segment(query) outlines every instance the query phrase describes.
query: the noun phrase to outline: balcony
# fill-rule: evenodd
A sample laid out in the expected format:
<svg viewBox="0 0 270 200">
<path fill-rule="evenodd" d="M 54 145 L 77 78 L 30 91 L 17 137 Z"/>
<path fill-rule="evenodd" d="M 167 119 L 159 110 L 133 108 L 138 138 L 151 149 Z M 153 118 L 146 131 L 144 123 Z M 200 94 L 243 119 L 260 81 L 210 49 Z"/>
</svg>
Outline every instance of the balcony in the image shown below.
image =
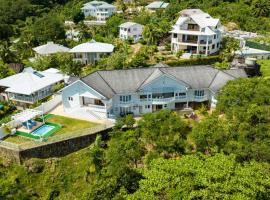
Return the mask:
<svg viewBox="0 0 270 200">
<path fill-rule="evenodd" d="M 152 100 L 152 104 L 165 104 L 173 102 L 175 99 L 175 97 L 172 97 L 168 98 L 153 98 Z"/>
<path fill-rule="evenodd" d="M 202 96 L 194 96 L 194 101 L 200 102 L 205 101 L 209 100 L 208 99 L 208 96 L 206 95 Z"/>
</svg>

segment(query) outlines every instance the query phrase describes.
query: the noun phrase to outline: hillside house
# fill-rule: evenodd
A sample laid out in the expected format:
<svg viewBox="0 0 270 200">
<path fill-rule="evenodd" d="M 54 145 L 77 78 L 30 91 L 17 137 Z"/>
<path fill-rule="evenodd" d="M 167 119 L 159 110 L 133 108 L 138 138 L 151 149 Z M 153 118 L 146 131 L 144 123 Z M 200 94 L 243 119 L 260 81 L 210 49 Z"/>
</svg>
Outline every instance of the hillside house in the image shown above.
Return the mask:
<svg viewBox="0 0 270 200">
<path fill-rule="evenodd" d="M 170 4 L 163 1 L 155 1 L 151 3 L 146 6 L 145 5 L 146 10 L 151 11 L 149 12 L 154 12 L 158 10 L 162 10 L 166 9 L 169 5 Z"/>
<path fill-rule="evenodd" d="M 133 39 L 134 42 L 138 42 L 140 38 L 142 38 L 143 29 L 143 25 L 138 24 L 138 23 L 131 22 L 127 22 L 122 24 L 119 26 L 119 37 L 122 39 L 126 40 L 130 38 Z"/>
<path fill-rule="evenodd" d="M 181 51 L 192 54 L 210 55 L 218 52 L 221 46 L 222 35 L 220 30 L 221 26 L 220 20 L 212 18 L 210 15 L 198 9 L 187 9 L 180 12 L 180 16 L 175 25 L 173 26 L 171 44 L 171 48 L 174 53 Z"/>
<path fill-rule="evenodd" d="M 34 48 L 33 49 L 35 53 L 36 57 L 43 56 L 47 56 L 52 55 L 58 53 L 64 53 L 69 52 L 70 49 L 64 46 L 59 44 L 55 44 L 54 42 L 46 42 L 48 43 Z"/>
<path fill-rule="evenodd" d="M 1 99 L 6 100 L 10 100 L 14 102 L 18 107 L 24 108 L 41 100 L 53 94 L 54 90 L 54 86 L 57 84 L 65 81 L 67 77 L 59 72 L 59 70 L 55 69 L 50 69 L 43 71 L 37 71 L 30 68 L 26 68 L 23 72 L 10 76 L 0 80 L 0 93 Z"/>
<path fill-rule="evenodd" d="M 102 1 L 92 1 L 83 5 L 83 6 L 81 9 L 81 10 L 87 18 L 87 16 L 90 16 L 95 17 L 97 21 L 105 21 L 105 20 L 116 12 L 116 7 L 106 2 Z"/>
<path fill-rule="evenodd" d="M 109 55 L 113 52 L 114 48 L 114 47 L 112 44 L 97 42 L 94 40 L 89 41 L 91 42 L 87 42 L 76 46 L 70 50 L 70 54 L 71 52 L 74 56 L 74 61 L 78 61 L 83 63 L 84 64 L 95 64 L 102 56 Z"/>
<path fill-rule="evenodd" d="M 157 111 L 161 109 L 182 109 L 195 106 L 197 104 L 206 103 L 214 105 L 216 104 L 215 96 L 218 92 L 228 81 L 236 79 L 240 77 L 246 77 L 245 71 L 241 69 L 229 70 L 222 71 L 208 66 L 169 67 L 161 64 L 155 67 L 147 68 L 130 69 L 124 70 L 97 71 L 84 77 L 63 89 L 62 96 L 63 105 L 65 112 L 86 117 L 98 116 L 100 118 L 112 118 L 129 114 L 133 114 L 139 116 L 145 113 Z"/>
</svg>

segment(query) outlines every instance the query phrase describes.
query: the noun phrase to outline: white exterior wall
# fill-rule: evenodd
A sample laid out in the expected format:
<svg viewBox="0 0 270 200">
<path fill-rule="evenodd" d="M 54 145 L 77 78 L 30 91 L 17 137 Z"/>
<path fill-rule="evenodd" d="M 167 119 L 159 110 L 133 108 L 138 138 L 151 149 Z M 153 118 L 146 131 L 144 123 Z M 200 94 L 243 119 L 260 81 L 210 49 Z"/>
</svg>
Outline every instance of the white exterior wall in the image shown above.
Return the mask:
<svg viewBox="0 0 270 200">
<path fill-rule="evenodd" d="M 180 26 L 179 25 L 175 25 L 177 31 L 172 31 L 171 48 L 174 53 L 176 53 L 181 50 L 187 50 L 188 47 L 194 49 L 192 53 L 195 54 L 204 54 L 206 55 L 213 54 L 219 51 L 220 47 L 220 43 L 222 39 L 222 35 L 220 31 L 215 27 L 211 27 L 212 29 L 216 34 L 215 36 L 211 34 L 206 34 L 202 28 L 198 26 L 198 29 L 194 30 L 188 30 L 188 24 L 196 24 L 194 21 L 190 20 Z M 197 41 L 186 41 L 187 36 L 193 36 L 198 37 Z"/>
<path fill-rule="evenodd" d="M 103 55 L 109 55 L 112 53 L 102 53 L 96 52 L 98 53 L 74 53 L 74 59 L 72 60 L 77 61 L 83 62 L 82 63 L 87 65 L 88 64 L 95 64 L 95 62 L 99 60 Z"/>
<path fill-rule="evenodd" d="M 126 28 L 120 27 L 119 30 L 120 28 L 119 32 L 119 36 L 120 38 L 125 40 L 129 38 L 133 38 L 135 43 L 136 42 L 141 38 L 142 38 L 143 28 L 143 26 L 138 24 L 137 24 L 132 26 L 128 28 Z"/>
<path fill-rule="evenodd" d="M 97 8 L 81 9 L 84 14 L 86 17 L 89 16 L 95 17 L 98 21 L 105 21 L 105 20 L 116 12 L 116 8 L 99 8 L 95 7 Z"/>
<path fill-rule="evenodd" d="M 136 116 L 142 115 L 142 114 L 154 111 L 153 109 L 157 106 L 161 106 L 163 110 L 164 109 L 176 109 L 176 103 L 181 103 L 181 108 L 190 106 L 190 102 L 199 102 L 210 101 L 211 103 L 212 96 L 208 88 L 191 89 L 183 83 L 179 82 L 168 76 L 164 75 L 148 84 L 139 91 L 135 93 L 116 94 L 109 101 L 100 94 L 93 89 L 87 86 L 82 82 L 78 81 L 65 88 L 62 93 L 62 99 L 65 112 L 74 112 L 78 113 L 82 115 L 87 111 L 88 111 L 97 115 L 101 113 L 106 118 L 107 116 L 111 117 L 115 117 L 120 116 L 121 112 L 125 112 L 132 113 Z M 92 96 L 97 99 L 101 99 L 105 106 L 83 106 L 80 97 L 86 94 Z M 156 99 L 151 95 L 158 93 L 175 93 L 169 98 L 160 98 Z M 204 95 L 196 98 L 194 94 L 195 90 L 199 90 L 204 91 Z M 120 96 L 127 96 L 130 95 L 131 97 L 130 101 L 120 101 Z M 147 95 L 148 99 L 140 99 L 140 95 Z M 178 96 L 179 93 L 186 93 L 186 96 Z"/>
</svg>

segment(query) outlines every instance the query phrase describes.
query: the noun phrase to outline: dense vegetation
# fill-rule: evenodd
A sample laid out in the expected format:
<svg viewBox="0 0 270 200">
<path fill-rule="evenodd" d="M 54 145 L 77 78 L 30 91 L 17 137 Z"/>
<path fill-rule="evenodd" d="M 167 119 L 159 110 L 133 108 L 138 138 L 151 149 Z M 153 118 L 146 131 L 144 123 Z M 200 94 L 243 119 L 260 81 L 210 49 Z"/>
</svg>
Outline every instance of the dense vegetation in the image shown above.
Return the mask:
<svg viewBox="0 0 270 200">
<path fill-rule="evenodd" d="M 219 95 L 217 108 L 212 114 L 202 110 L 204 115 L 199 123 L 193 120 L 184 119 L 174 112 L 166 110 L 145 115 L 136 123 L 132 116 L 119 119 L 108 141 L 102 141 L 100 136 L 90 147 L 62 158 L 40 159 L 30 159 L 21 166 L 15 165 L 4 159 L 0 161 L 0 199 L 190 199 L 270 199 L 270 79 L 267 71 L 268 61 L 261 61 L 266 72 L 262 78 L 241 79 L 229 82 Z M 0 79 L 14 73 L 9 67 L 8 63 L 18 62 L 30 65 L 37 69 L 42 70 L 51 67 L 56 67 L 69 74 L 78 75 L 98 69 L 116 69 L 145 66 L 163 59 L 153 57 L 159 44 L 166 46 L 168 31 L 177 18 L 179 11 L 185 8 L 200 8 L 221 19 L 224 25 L 232 21 L 241 29 L 251 31 L 270 32 L 270 5 L 268 0 L 203 0 L 199 1 L 189 0 L 170 0 L 171 5 L 165 12 L 132 14 L 116 14 L 109 19 L 104 27 L 98 26 L 89 28 L 79 22 L 82 18 L 79 10 L 84 0 L 0 0 L 0 38 L 1 42 L 0 53 Z M 84 68 L 77 63 L 72 62 L 70 55 L 57 55 L 39 59 L 34 64 L 27 60 L 34 55 L 31 48 L 51 40 L 70 47 L 93 38 L 98 41 L 114 43 L 116 50 L 112 56 L 101 59 L 94 68 L 92 66 Z M 131 19 L 145 25 L 144 38 L 137 46 L 118 40 L 118 24 Z M 225 45 L 218 57 L 204 59 L 205 62 L 215 62 L 218 67 L 225 68 L 232 57 L 231 52 L 237 48 L 235 41 L 225 40 Z M 68 19 L 75 19 L 80 33 L 79 43 L 65 38 L 65 28 L 63 22 Z M 124 10 L 127 5 L 123 5 L 122 1 L 116 1 L 117 6 Z M 147 1 L 136 1 L 133 5 L 145 5 Z M 192 63 L 202 63 L 202 58 L 195 58 Z M 176 60 L 175 65 L 188 63 Z"/>
<path fill-rule="evenodd" d="M 43 44 L 48 41 L 52 41 L 71 47 L 75 46 L 76 44 L 94 39 L 98 41 L 113 43 L 116 47 L 115 54 L 111 57 L 102 59 L 95 67 L 91 66 L 87 66 L 81 70 L 74 72 L 73 75 L 85 74 L 97 69 L 108 69 L 138 67 L 151 65 L 161 61 L 176 64 L 186 64 L 175 57 L 172 61 L 170 55 L 168 58 L 157 53 L 157 45 L 165 45 L 169 50 L 169 30 L 178 17 L 180 10 L 187 8 L 200 8 L 214 16 L 221 19 L 224 25 L 229 24 L 244 30 L 265 33 L 270 32 L 269 26 L 270 22 L 269 16 L 270 10 L 269 0 L 242 0 L 238 1 L 218 0 L 203 0 L 199 1 L 187 0 L 170 0 L 170 5 L 165 12 L 150 13 L 143 11 L 138 15 L 125 12 L 122 14 L 116 14 L 107 21 L 106 26 L 94 26 L 89 28 L 80 21 L 84 19 L 80 10 L 83 3 L 88 2 L 85 0 L 55 0 L 51 1 L 25 0 L 0 0 L 0 55 L 2 60 L 0 63 L 0 69 L 7 71 L 7 64 L 12 63 L 23 63 L 29 66 L 44 66 L 41 68 L 47 68 L 51 67 L 53 63 L 45 59 L 41 59 L 33 63 L 28 61 L 29 57 L 33 57 L 32 47 Z M 143 35 L 144 39 L 141 41 L 142 47 L 132 47 L 129 42 L 122 43 L 117 39 L 118 35 L 118 27 L 122 22 L 130 20 L 143 24 L 145 28 Z M 64 26 L 64 20 L 74 20 L 76 23 L 76 30 L 80 31 L 79 42 L 65 38 L 65 32 L 69 27 Z M 148 1 L 132 1 L 128 4 L 119 1 L 107 1 L 116 5 L 118 9 L 124 11 L 128 8 L 146 5 Z M 62 65 L 60 69 L 66 73 L 72 74 L 71 71 L 82 66 L 75 64 L 71 61 L 67 63 L 64 56 L 56 61 Z M 194 59 L 193 63 L 198 63 L 213 64 L 218 61 L 216 66 L 220 68 L 228 68 L 228 63 L 222 57 L 218 59 L 211 59 L 207 60 L 201 59 Z M 3 78 L 9 74 L 1 75 Z"/>
<path fill-rule="evenodd" d="M 90 147 L 62 158 L 41 160 L 33 159 L 26 161 L 22 167 L 3 161 L 0 167 L 0 197 L 5 199 L 135 199 L 248 199 L 270 199 L 270 156 L 269 151 L 270 145 L 270 92 L 270 80 L 266 78 L 252 78 L 250 79 L 241 79 L 229 82 L 219 95 L 217 109 L 211 114 L 206 113 L 202 120 L 198 122 L 181 118 L 177 113 L 166 110 L 155 113 L 145 114 L 134 128 L 135 121 L 131 115 L 118 120 L 109 140 L 104 143 L 99 136 Z"/>
</svg>

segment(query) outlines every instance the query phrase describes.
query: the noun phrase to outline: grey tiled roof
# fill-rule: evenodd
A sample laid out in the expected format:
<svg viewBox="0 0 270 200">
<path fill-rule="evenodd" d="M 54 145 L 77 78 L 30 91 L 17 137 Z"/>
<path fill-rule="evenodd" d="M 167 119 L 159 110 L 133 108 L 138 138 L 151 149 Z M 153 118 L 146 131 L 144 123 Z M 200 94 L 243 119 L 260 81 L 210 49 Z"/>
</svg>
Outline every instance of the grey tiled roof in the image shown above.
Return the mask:
<svg viewBox="0 0 270 200">
<path fill-rule="evenodd" d="M 208 88 L 215 92 L 216 92 L 222 88 L 225 85 L 227 81 L 235 79 L 241 77 L 246 77 L 246 73 L 241 69 L 227 70 L 223 71 L 215 69 L 210 66 L 199 66 L 177 67 L 168 67 L 164 65 L 160 65 L 161 67 L 142 68 L 121 70 L 102 71 L 98 71 L 88 75 L 88 76 L 82 78 L 81 80 L 88 85 L 106 97 L 109 98 L 113 97 L 116 94 L 122 94 L 136 92 L 144 86 L 159 77 L 165 74 L 175 79 L 184 84 L 189 88 L 197 89 L 202 88 Z"/>
</svg>

